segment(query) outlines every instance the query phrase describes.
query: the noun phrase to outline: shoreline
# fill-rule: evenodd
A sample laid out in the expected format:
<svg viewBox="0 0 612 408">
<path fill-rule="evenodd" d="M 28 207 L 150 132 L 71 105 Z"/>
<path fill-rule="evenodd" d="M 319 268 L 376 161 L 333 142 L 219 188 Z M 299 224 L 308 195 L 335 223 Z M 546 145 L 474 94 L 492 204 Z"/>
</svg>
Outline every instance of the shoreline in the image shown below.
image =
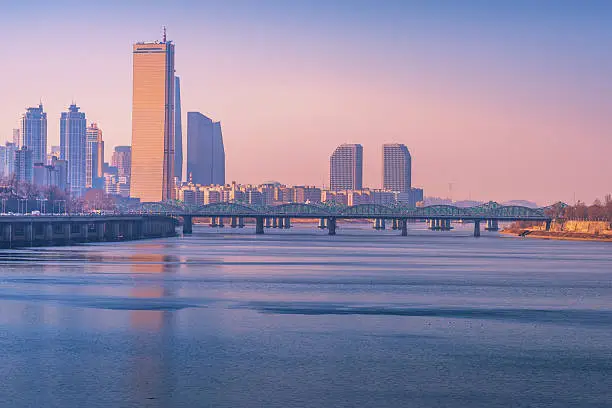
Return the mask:
<svg viewBox="0 0 612 408">
<path fill-rule="evenodd" d="M 546 239 L 552 240 L 573 241 L 609 242 L 612 243 L 612 235 L 608 236 L 604 236 L 584 233 L 562 232 L 533 230 L 501 230 L 500 234 L 510 235 L 523 238 Z"/>
</svg>

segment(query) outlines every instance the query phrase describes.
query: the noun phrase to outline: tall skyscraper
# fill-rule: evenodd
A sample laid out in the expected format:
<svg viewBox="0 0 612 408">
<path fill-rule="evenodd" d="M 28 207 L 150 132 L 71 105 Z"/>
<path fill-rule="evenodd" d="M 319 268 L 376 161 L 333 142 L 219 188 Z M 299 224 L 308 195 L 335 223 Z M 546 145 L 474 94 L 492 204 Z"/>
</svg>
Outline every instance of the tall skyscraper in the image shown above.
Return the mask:
<svg viewBox="0 0 612 408">
<path fill-rule="evenodd" d="M 132 155 L 131 196 L 139 199 L 143 202 L 157 202 L 172 199 L 174 195 L 174 114 L 175 83 L 174 70 L 174 43 L 166 40 L 165 33 L 162 41 L 137 43 L 133 47 L 133 96 L 132 119 Z"/>
<path fill-rule="evenodd" d="M 175 120 L 174 118 L 175 128 L 174 158 L 174 173 L 179 182 L 183 180 L 182 167 L 183 167 L 182 132 L 181 107 L 180 90 L 180 78 L 175 76 Z"/>
<path fill-rule="evenodd" d="M 14 174 L 15 170 L 15 153 L 17 149 L 16 145 L 7 141 L 2 151 L 3 155 L 2 161 L 4 166 L 3 171 L 4 177 L 10 178 Z"/>
<path fill-rule="evenodd" d="M 22 117 L 21 121 L 20 138 L 19 147 L 27 146 L 32 155 L 32 159 L 34 163 L 46 163 L 47 143 L 47 116 L 43 109 L 42 103 L 37 107 L 30 107 Z"/>
<path fill-rule="evenodd" d="M 33 183 L 33 153 L 26 146 L 22 146 L 19 150 L 15 150 L 14 169 L 14 174 L 17 181 L 29 183 Z"/>
<path fill-rule="evenodd" d="M 187 117 L 187 171 L 188 175 L 195 184 L 209 185 L 225 185 L 225 155 L 220 122 L 214 122 L 209 118 L 199 112 L 188 112 Z"/>
<path fill-rule="evenodd" d="M 362 178 L 363 170 L 363 147 L 359 144 L 343 144 L 336 148 L 330 158 L 330 190 L 359 190 L 363 188 Z"/>
<path fill-rule="evenodd" d="M 411 192 L 411 156 L 407 147 L 403 144 L 383 144 L 383 188 L 387 190 L 402 192 Z"/>
<path fill-rule="evenodd" d="M 102 131 L 96 123 L 91 123 L 89 127 L 86 130 L 86 175 L 85 188 L 103 188 L 102 167 L 104 159 L 103 152 L 104 146 L 102 136 Z"/>
<path fill-rule="evenodd" d="M 84 194 L 86 185 L 86 147 L 87 143 L 86 130 L 87 127 L 85 113 L 79 112 L 79 108 L 75 104 L 71 104 L 67 112 L 62 112 L 60 120 L 60 159 L 67 161 L 68 167 L 67 175 L 70 192 L 73 197 L 79 197 Z"/>
<path fill-rule="evenodd" d="M 117 176 L 122 177 L 130 177 L 131 171 L 131 167 L 132 153 L 131 146 L 116 146 L 113 153 L 111 160 L 111 166 L 116 167 L 117 169 Z"/>
</svg>

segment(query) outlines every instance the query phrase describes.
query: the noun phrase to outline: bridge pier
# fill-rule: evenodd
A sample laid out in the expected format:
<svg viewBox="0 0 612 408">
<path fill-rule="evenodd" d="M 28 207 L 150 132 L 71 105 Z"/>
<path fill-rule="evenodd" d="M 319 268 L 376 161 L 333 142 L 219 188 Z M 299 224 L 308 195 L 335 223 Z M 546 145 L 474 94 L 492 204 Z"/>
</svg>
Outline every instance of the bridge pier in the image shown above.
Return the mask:
<svg viewBox="0 0 612 408">
<path fill-rule="evenodd" d="M 475 220 L 474 223 L 474 237 L 480 237 L 480 220 Z"/>
<path fill-rule="evenodd" d="M 211 220 L 210 227 L 213 227 L 214 228 L 218 226 L 217 221 L 217 217 L 213 217 L 215 216 L 211 217 Z"/>
<path fill-rule="evenodd" d="M 401 221 L 400 219 L 401 227 L 401 236 L 406 236 L 408 235 L 407 226 L 407 219 L 402 219 Z"/>
<path fill-rule="evenodd" d="M 81 240 L 86 242 L 88 239 L 88 233 L 89 225 L 86 223 L 80 225 L 80 232 Z"/>
<path fill-rule="evenodd" d="M 499 229 L 498 221 L 494 219 L 490 219 L 488 220 L 487 221 L 487 225 L 486 230 L 489 231 L 498 231 Z"/>
<path fill-rule="evenodd" d="M 440 229 L 443 231 L 449 231 L 452 229 L 451 224 L 451 220 L 449 219 L 441 219 L 440 222 Z"/>
<path fill-rule="evenodd" d="M 284 228 L 287 229 L 291 228 L 291 219 L 292 218 L 289 217 L 285 218 L 284 223 Z"/>
<path fill-rule="evenodd" d="M 327 228 L 327 219 L 325 218 L 321 218 L 320 221 L 318 228 L 320 229 L 324 229 Z"/>
<path fill-rule="evenodd" d="M 225 224 L 224 226 L 224 217 L 219 217 L 219 219 L 218 224 L 219 228 L 224 228 Z"/>
<path fill-rule="evenodd" d="M 396 218 L 392 219 L 392 230 L 397 230 L 398 228 L 398 219 L 394 219 Z"/>
<path fill-rule="evenodd" d="M 232 216 L 231 219 L 231 225 L 230 223 L 231 228 L 237 228 L 237 218 L 236 216 Z"/>
<path fill-rule="evenodd" d="M 245 224 L 244 219 L 244 217 L 239 217 L 238 220 L 238 228 L 244 228 Z"/>
<path fill-rule="evenodd" d="M 547 220 L 545 223 L 545 229 L 546 231 L 550 231 L 551 227 L 551 222 L 552 222 L 551 220 Z"/>
<path fill-rule="evenodd" d="M 271 221 L 269 217 L 265 217 L 264 220 L 264 224 L 265 228 L 270 228 L 271 224 Z"/>
<path fill-rule="evenodd" d="M 273 217 L 272 222 L 272 226 L 273 228 L 277 228 L 279 227 L 279 223 L 280 219 L 279 217 Z"/>
<path fill-rule="evenodd" d="M 379 218 L 375 218 L 374 223 L 374 227 L 372 227 L 376 230 L 380 230 L 381 228 L 381 220 Z"/>
<path fill-rule="evenodd" d="M 33 226 L 32 223 L 28 223 L 25 225 L 24 234 L 24 238 L 26 242 L 30 242 L 30 246 L 31 245 L 33 240 L 34 240 L 33 230 Z"/>
<path fill-rule="evenodd" d="M 327 219 L 328 236 L 329 235 L 336 235 L 336 218 L 332 217 L 331 217 Z"/>
<path fill-rule="evenodd" d="M 95 225 L 96 235 L 97 241 L 101 242 L 104 241 L 105 235 L 105 223 L 103 222 L 96 222 Z"/>
<path fill-rule="evenodd" d="M 256 234 L 264 234 L 264 218 L 265 217 L 259 216 L 255 218 L 256 222 Z"/>
<path fill-rule="evenodd" d="M 183 216 L 183 234 L 192 234 L 193 230 L 193 221 L 192 216 Z"/>
</svg>

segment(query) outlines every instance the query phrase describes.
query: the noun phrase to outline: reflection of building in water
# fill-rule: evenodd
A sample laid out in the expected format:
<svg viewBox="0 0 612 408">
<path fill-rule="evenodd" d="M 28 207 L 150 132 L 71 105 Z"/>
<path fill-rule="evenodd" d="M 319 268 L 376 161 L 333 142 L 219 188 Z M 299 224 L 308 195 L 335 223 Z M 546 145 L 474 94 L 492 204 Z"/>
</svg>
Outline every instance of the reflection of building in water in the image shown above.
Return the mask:
<svg viewBox="0 0 612 408">
<path fill-rule="evenodd" d="M 168 405 L 164 398 L 171 394 L 177 383 L 175 362 L 172 354 L 174 347 L 173 341 L 175 328 L 175 311 L 163 309 L 165 299 L 174 301 L 178 294 L 177 284 L 173 279 L 163 275 L 175 273 L 179 259 L 172 255 L 166 255 L 160 252 L 168 251 L 169 245 L 146 244 L 138 246 L 138 253 L 130 255 L 130 271 L 133 275 L 135 285 L 129 293 L 134 301 L 142 300 L 141 310 L 131 310 L 130 315 L 130 326 L 137 331 L 149 332 L 154 335 L 144 335 L 131 352 L 131 365 L 129 378 L 134 382 L 132 388 L 137 395 L 138 399 L 143 401 L 152 397 L 157 397 L 150 401 L 152 407 L 164 407 Z"/>
<path fill-rule="evenodd" d="M 151 300 L 149 309 L 144 308 L 139 310 L 133 310 L 131 313 L 131 325 L 136 328 L 141 328 L 150 330 L 159 331 L 163 329 L 165 323 L 171 323 L 172 315 L 171 311 L 163 310 L 163 298 L 174 298 L 176 293 L 173 287 L 176 284 L 172 280 L 159 277 L 135 276 L 135 286 L 130 293 L 133 298 L 143 299 L 143 307 L 146 306 L 146 298 Z M 135 253 L 130 256 L 130 272 L 134 274 L 151 274 L 155 275 L 174 272 L 175 271 L 178 260 L 175 256 L 158 253 L 150 253 L 157 251 L 167 250 L 167 246 L 151 244 L 151 245 L 138 246 L 141 251 L 152 251 L 148 253 L 143 252 Z M 157 298 L 160 302 L 154 302 Z"/>
</svg>

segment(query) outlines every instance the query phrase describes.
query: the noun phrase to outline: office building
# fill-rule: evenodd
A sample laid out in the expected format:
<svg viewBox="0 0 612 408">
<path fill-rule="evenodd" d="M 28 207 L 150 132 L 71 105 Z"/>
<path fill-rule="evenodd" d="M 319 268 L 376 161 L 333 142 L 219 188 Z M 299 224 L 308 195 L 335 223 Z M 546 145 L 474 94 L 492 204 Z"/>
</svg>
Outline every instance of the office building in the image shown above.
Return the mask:
<svg viewBox="0 0 612 408">
<path fill-rule="evenodd" d="M 158 202 L 172 199 L 174 195 L 174 114 L 174 85 L 174 43 L 166 40 L 165 33 L 162 41 L 136 43 L 133 47 L 133 85 L 132 130 L 131 196 L 145 202 Z"/>
<path fill-rule="evenodd" d="M 42 103 L 37 107 L 29 107 L 21 119 L 21 128 L 19 134 L 20 141 L 19 148 L 26 146 L 31 153 L 33 162 L 46 162 L 47 146 L 47 114 L 44 112 Z"/>
<path fill-rule="evenodd" d="M 383 144 L 383 189 L 391 191 L 402 192 L 411 192 L 411 156 L 407 148 L 404 144 Z"/>
<path fill-rule="evenodd" d="M 31 183 L 33 182 L 33 153 L 25 146 L 23 146 L 19 149 L 15 150 L 14 167 L 14 173 L 16 181 L 20 182 Z"/>
<path fill-rule="evenodd" d="M 193 183 L 204 185 L 225 185 L 225 153 L 220 122 L 214 122 L 209 118 L 199 112 L 188 112 L 187 117 L 187 172 Z"/>
<path fill-rule="evenodd" d="M 131 157 L 132 151 L 131 146 L 116 146 L 114 150 L 113 154 L 111 158 L 111 165 L 117 169 L 117 175 L 120 177 L 130 177 L 131 171 Z"/>
<path fill-rule="evenodd" d="M 362 178 L 363 168 L 363 147 L 359 144 L 343 144 L 336 148 L 330 158 L 330 190 L 359 190 L 363 188 Z"/>
<path fill-rule="evenodd" d="M 86 185 L 86 146 L 87 142 L 86 131 L 87 127 L 85 113 L 79 111 L 79 107 L 72 103 L 67 111 L 61 113 L 60 124 L 60 159 L 67 161 L 68 167 L 68 183 L 71 196 L 76 197 L 80 197 L 84 194 Z"/>
<path fill-rule="evenodd" d="M 182 131 L 181 106 L 180 91 L 180 78 L 175 76 L 175 115 L 174 119 L 175 129 L 174 158 L 174 173 L 175 177 L 179 182 L 183 182 L 183 175 L 182 170 L 183 166 Z"/>
<path fill-rule="evenodd" d="M 98 189 L 103 188 L 102 166 L 104 161 L 104 143 L 102 137 L 102 131 L 96 123 L 91 123 L 89 127 L 86 130 L 86 174 L 85 187 Z"/>
</svg>

